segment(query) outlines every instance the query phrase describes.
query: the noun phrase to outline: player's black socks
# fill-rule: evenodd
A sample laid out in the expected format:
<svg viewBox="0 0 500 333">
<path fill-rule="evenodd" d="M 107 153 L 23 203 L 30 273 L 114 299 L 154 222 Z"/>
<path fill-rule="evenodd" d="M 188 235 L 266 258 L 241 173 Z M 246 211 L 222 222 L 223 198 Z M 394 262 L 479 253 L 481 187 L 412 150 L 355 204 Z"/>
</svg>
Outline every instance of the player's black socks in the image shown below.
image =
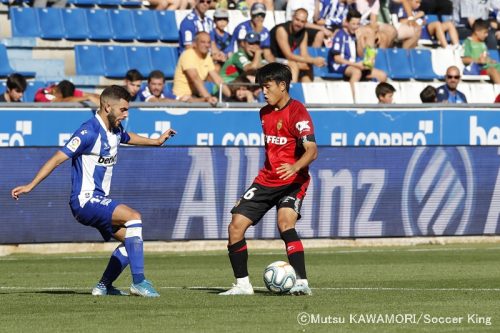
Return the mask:
<svg viewBox="0 0 500 333">
<path fill-rule="evenodd" d="M 287 254 L 290 263 L 294 268 L 296 272 L 298 278 L 303 279 L 307 279 L 305 265 L 305 259 L 303 246 L 301 241 L 294 227 L 281 233 L 281 239 L 285 242 Z"/>
<path fill-rule="evenodd" d="M 248 276 L 248 272 L 247 267 L 248 256 L 246 240 L 244 239 L 236 243 L 228 246 L 229 257 L 233 270 L 235 278 L 242 278 Z"/>
</svg>

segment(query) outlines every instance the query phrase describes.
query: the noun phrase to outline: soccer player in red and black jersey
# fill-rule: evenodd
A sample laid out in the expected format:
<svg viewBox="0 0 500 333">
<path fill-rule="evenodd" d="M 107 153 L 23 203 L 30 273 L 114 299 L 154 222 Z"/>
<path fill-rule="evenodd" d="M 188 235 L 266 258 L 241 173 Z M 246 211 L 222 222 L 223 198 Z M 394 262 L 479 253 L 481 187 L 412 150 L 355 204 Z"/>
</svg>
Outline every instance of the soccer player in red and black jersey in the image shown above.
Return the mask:
<svg viewBox="0 0 500 333">
<path fill-rule="evenodd" d="M 256 82 L 262 87 L 267 105 L 259 111 L 265 140 L 266 162 L 254 181 L 231 210 L 232 220 L 228 228 L 229 238 L 228 245 L 229 257 L 237 282 L 233 287 L 220 295 L 244 295 L 253 294 L 253 288 L 249 280 L 247 268 L 248 252 L 244 234 L 250 226 L 257 224 L 267 211 L 276 206 L 278 213 L 277 223 L 281 237 L 285 243 L 289 261 L 297 273 L 297 280 L 290 293 L 296 295 L 311 295 L 307 280 L 303 246 L 295 228 L 296 223 L 300 216 L 300 208 L 310 180 L 308 167 L 317 157 L 317 147 L 315 141 L 313 124 L 310 116 L 304 105 L 288 96 L 291 79 L 291 73 L 288 66 L 278 63 L 271 63 L 259 69 L 256 76 Z"/>
</svg>

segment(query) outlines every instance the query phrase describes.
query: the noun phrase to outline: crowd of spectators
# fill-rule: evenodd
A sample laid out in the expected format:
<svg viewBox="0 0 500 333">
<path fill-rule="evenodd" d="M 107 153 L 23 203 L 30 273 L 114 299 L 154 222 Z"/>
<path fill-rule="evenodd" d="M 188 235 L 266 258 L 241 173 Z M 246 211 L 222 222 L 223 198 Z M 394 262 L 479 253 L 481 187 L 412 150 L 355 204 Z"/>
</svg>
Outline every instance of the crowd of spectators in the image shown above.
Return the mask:
<svg viewBox="0 0 500 333">
<path fill-rule="evenodd" d="M 436 100 L 448 102 L 467 102 L 464 96 L 455 93 L 453 81 L 458 81 L 462 75 L 488 75 L 492 83 L 500 83 L 500 65 L 489 56 L 489 52 L 497 52 L 500 39 L 500 0 L 284 0 L 280 1 L 264 0 L 150 0 L 144 3 L 153 9 L 164 10 L 191 9 L 190 13 L 180 22 L 179 35 L 179 60 L 176 67 L 171 92 L 164 94 L 165 79 L 162 72 L 156 69 L 147 79 L 147 85 L 139 92 L 143 77 L 136 71 L 128 71 L 124 84 L 137 101 L 158 102 L 180 101 L 189 102 L 203 101 L 216 104 L 219 94 L 226 100 L 254 101 L 259 92 L 253 85 L 256 70 L 264 64 L 275 61 L 287 64 L 292 72 L 292 82 L 310 82 L 314 80 L 313 68 L 327 66 L 328 72 L 337 74 L 350 83 L 354 94 L 354 83 L 367 79 L 384 83 L 388 74 L 377 68 L 375 61 L 377 49 L 391 47 L 416 48 L 422 38 L 429 38 L 433 43 L 432 47 L 449 48 L 462 53 L 463 73 L 456 67 L 449 67 L 445 78 L 446 84 L 436 90 Z M 37 92 L 35 101 L 50 101 L 91 100 L 96 97 L 78 92 L 64 87 L 70 81 L 63 81 Z M 9 101 L 20 100 L 26 84 L 12 76 L 7 83 L 7 90 L 0 100 Z M 279 24 L 268 30 L 264 25 L 265 17 L 274 9 L 285 10 L 286 22 Z M 228 9 L 238 9 L 249 15 L 249 19 L 238 24 L 232 32 L 228 30 L 230 17 Z M 35 0 L 34 6 L 66 6 L 65 0 Z M 309 47 L 328 47 L 327 57 L 309 54 Z M 431 88 L 422 93 L 427 101 L 432 99 Z M 211 19 L 206 13 L 210 9 L 215 10 Z M 212 86 L 205 85 L 207 81 L 214 82 Z"/>
</svg>

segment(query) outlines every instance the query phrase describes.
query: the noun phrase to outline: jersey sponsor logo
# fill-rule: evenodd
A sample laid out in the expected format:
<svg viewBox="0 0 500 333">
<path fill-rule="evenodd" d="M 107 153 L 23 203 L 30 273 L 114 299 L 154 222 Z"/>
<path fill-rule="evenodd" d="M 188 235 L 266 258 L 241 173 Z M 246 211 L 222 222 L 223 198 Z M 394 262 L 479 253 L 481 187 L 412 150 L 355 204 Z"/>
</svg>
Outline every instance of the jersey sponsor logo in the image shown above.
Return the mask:
<svg viewBox="0 0 500 333">
<path fill-rule="evenodd" d="M 282 127 L 282 123 L 283 123 L 282 119 L 279 119 L 277 125 L 277 130 L 279 131 Z"/>
<path fill-rule="evenodd" d="M 115 156 L 99 156 L 98 163 L 104 166 L 110 166 L 115 164 L 116 163 L 117 155 L 113 155 Z"/>
<path fill-rule="evenodd" d="M 70 140 L 66 146 L 70 151 L 75 152 L 76 152 L 81 143 L 81 139 L 78 137 L 74 137 L 74 138 Z"/>
<path fill-rule="evenodd" d="M 83 129 L 80 133 L 81 135 L 85 135 L 89 132 L 88 131 L 84 129 L 84 131 Z"/>
<path fill-rule="evenodd" d="M 268 144 L 284 145 L 287 143 L 287 139 L 286 137 L 272 136 L 265 136 L 266 142 Z"/>
<path fill-rule="evenodd" d="M 309 125 L 308 126 L 309 121 L 301 121 L 297 122 L 295 126 L 296 126 L 297 130 L 301 133 L 305 130 L 309 130 L 311 129 Z"/>
</svg>

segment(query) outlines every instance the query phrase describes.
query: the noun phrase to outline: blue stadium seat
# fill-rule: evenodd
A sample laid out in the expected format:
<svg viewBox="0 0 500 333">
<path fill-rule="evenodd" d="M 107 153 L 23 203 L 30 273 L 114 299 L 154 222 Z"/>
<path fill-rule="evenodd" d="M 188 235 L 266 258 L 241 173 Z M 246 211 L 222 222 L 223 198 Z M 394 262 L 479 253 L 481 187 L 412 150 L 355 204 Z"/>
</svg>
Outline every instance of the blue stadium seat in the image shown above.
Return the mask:
<svg viewBox="0 0 500 333">
<path fill-rule="evenodd" d="M 125 75 L 129 68 L 127 57 L 125 50 L 126 47 L 113 45 L 109 45 L 107 46 L 103 46 L 102 49 L 104 61 L 105 76 L 113 78 L 121 78 L 125 77 Z"/>
<path fill-rule="evenodd" d="M 175 72 L 175 68 L 178 60 L 178 52 L 176 47 L 154 47 L 150 48 L 149 47 L 151 63 L 153 70 L 161 70 L 165 75 L 167 79 L 173 78 Z"/>
<path fill-rule="evenodd" d="M 136 37 L 136 31 L 132 14 L 131 10 L 116 10 L 110 10 L 109 12 L 111 24 L 113 31 L 113 39 L 117 41 L 133 41 Z"/>
<path fill-rule="evenodd" d="M 160 40 L 168 42 L 178 42 L 179 38 L 179 32 L 176 21 L 175 11 L 170 10 L 166 11 L 154 11 L 157 16 L 157 21 L 159 30 Z"/>
<path fill-rule="evenodd" d="M 155 41 L 160 40 L 160 35 L 157 20 L 157 16 L 154 10 L 133 10 L 132 13 L 133 13 L 134 23 L 136 30 L 136 39 L 140 41 Z"/>
<path fill-rule="evenodd" d="M 500 62 L 500 51 L 495 49 L 492 49 L 488 50 L 489 57 L 494 60 L 498 63 Z"/>
<path fill-rule="evenodd" d="M 129 69 L 136 69 L 140 72 L 143 77 L 147 77 L 153 69 L 151 63 L 149 52 L 149 47 L 126 47 L 126 51 Z"/>
<path fill-rule="evenodd" d="M 342 79 L 343 75 L 342 74 L 334 73 L 330 73 L 328 69 L 328 66 L 321 67 L 313 66 L 313 75 L 316 77 L 320 77 L 326 79 Z M 312 57 L 316 57 L 319 56 L 325 58 L 325 61 L 328 62 L 329 48 L 324 47 L 320 48 L 314 48 L 310 47 L 308 48 L 308 52 Z"/>
<path fill-rule="evenodd" d="M 292 98 L 299 101 L 303 103 L 305 103 L 305 98 L 301 83 L 291 83 L 289 92 L 291 97 Z"/>
<path fill-rule="evenodd" d="M 65 38 L 71 40 L 84 40 L 88 38 L 89 34 L 88 25 L 86 15 L 87 10 L 80 8 L 65 8 L 62 13 L 65 30 Z"/>
<path fill-rule="evenodd" d="M 112 30 L 108 12 L 107 10 L 103 10 L 89 9 L 86 13 L 88 25 L 89 33 L 89 39 L 94 40 L 109 40 L 113 38 L 113 30 Z"/>
<path fill-rule="evenodd" d="M 36 14 L 36 9 L 30 8 L 15 7 L 10 9 L 10 13 L 12 32 L 13 37 L 40 37 L 40 27 L 38 22 L 38 18 Z"/>
<path fill-rule="evenodd" d="M 410 59 L 412 67 L 412 70 L 414 74 L 414 78 L 418 80 L 430 80 L 437 79 L 440 77 L 433 70 L 432 63 L 431 54 L 430 50 L 422 49 L 410 49 Z"/>
<path fill-rule="evenodd" d="M 75 55 L 76 69 L 77 75 L 97 75 L 101 76 L 105 74 L 104 63 L 102 54 L 101 50 L 99 46 L 91 45 L 76 45 L 75 48 Z"/>
<path fill-rule="evenodd" d="M 98 0 L 68 0 L 68 3 L 77 6 L 92 7 L 96 5 L 97 1 Z"/>
<path fill-rule="evenodd" d="M 97 4 L 100 6 L 110 6 L 117 7 L 122 4 L 120 3 L 123 1 L 119 0 L 96 0 Z"/>
<path fill-rule="evenodd" d="M 392 79 L 403 80 L 407 80 L 414 77 L 414 73 L 410 62 L 409 51 L 405 49 L 393 48 L 387 50 L 387 56 L 389 71 L 388 75 Z"/>
<path fill-rule="evenodd" d="M 40 8 L 37 10 L 37 14 L 41 32 L 40 37 L 44 39 L 62 39 L 65 37 L 65 33 L 62 15 L 62 9 L 58 8 Z"/>
<path fill-rule="evenodd" d="M 385 49 L 380 48 L 378 49 L 377 50 L 377 54 L 375 58 L 375 63 L 374 67 L 385 72 L 388 76 L 389 74 L 389 69 L 387 57 L 387 50 Z"/>
<path fill-rule="evenodd" d="M 34 98 L 37 91 L 39 89 L 43 87 L 47 86 L 47 83 L 43 81 L 31 81 L 27 82 L 27 87 L 23 95 L 22 101 L 25 102 L 34 102 Z"/>
<path fill-rule="evenodd" d="M 13 68 L 10 65 L 10 63 L 7 54 L 6 47 L 2 44 L 0 44 L 0 75 L 1 77 L 5 77 L 9 75 L 14 72 Z"/>
</svg>

